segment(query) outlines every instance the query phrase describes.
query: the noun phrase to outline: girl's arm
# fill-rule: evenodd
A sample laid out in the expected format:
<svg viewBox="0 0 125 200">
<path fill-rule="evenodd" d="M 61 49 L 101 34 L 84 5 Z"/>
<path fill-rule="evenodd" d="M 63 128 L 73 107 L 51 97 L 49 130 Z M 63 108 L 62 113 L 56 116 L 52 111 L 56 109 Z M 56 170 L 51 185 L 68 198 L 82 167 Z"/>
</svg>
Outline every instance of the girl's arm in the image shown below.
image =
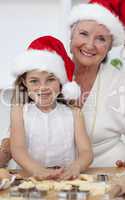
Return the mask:
<svg viewBox="0 0 125 200">
<path fill-rule="evenodd" d="M 74 120 L 75 132 L 75 140 L 77 153 L 77 157 L 75 161 L 67 168 L 61 177 L 61 179 L 65 179 L 76 178 L 80 173 L 81 172 L 85 171 L 91 163 L 93 159 L 93 154 L 90 140 L 87 134 L 87 132 L 85 126 L 84 118 L 82 113 L 80 109 L 81 108 L 74 108 L 73 111 Z"/>
<path fill-rule="evenodd" d="M 75 141 L 78 154 L 78 157 L 76 161 L 79 163 L 80 168 L 80 172 L 81 172 L 87 169 L 88 167 L 91 163 L 93 159 L 93 154 L 92 147 L 89 136 L 88 135 L 85 127 L 85 123 L 83 114 L 80 108 L 76 108 L 73 110 L 74 116 L 75 132 Z"/>
<path fill-rule="evenodd" d="M 29 157 L 28 151 L 26 146 L 26 142 L 24 126 L 23 117 L 23 106 L 13 105 L 11 109 L 11 125 L 10 129 L 11 135 L 11 150 L 13 158 L 14 158 L 19 165 L 20 165 L 26 170 L 32 174 L 34 170 L 35 164 L 37 168 L 37 163 L 34 163 L 30 156 Z"/>
<path fill-rule="evenodd" d="M 16 162 L 24 168 L 28 173 L 37 177 L 41 179 L 45 178 L 49 178 L 51 176 L 51 172 L 55 177 L 53 170 L 50 170 L 46 169 L 39 164 L 38 162 L 31 158 L 31 157 L 28 152 L 26 144 L 25 132 L 23 118 L 23 106 L 15 105 L 13 105 L 11 109 L 11 129 L 10 127 L 11 133 L 11 149 L 12 155 Z M 57 172 L 59 170 L 56 170 L 56 174 Z"/>
</svg>

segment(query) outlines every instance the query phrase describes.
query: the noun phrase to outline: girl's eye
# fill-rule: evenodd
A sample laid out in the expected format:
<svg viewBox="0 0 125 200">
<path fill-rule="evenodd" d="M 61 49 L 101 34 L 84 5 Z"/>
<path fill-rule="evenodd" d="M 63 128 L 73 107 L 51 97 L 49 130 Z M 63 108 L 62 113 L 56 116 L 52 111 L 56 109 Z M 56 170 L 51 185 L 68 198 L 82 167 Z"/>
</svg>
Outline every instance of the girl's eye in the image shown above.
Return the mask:
<svg viewBox="0 0 125 200">
<path fill-rule="evenodd" d="M 57 78 L 51 77 L 53 78 L 48 78 L 48 80 L 46 81 L 51 82 L 57 80 L 55 79 Z"/>
<path fill-rule="evenodd" d="M 38 80 L 33 79 L 28 82 L 32 83 L 38 83 Z"/>
</svg>

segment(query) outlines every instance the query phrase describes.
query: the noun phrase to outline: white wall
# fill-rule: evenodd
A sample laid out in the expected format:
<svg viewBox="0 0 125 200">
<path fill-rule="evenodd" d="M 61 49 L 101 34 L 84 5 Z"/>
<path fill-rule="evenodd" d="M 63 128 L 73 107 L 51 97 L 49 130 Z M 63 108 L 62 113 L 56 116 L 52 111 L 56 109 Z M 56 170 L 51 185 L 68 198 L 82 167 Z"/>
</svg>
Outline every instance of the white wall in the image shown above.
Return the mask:
<svg viewBox="0 0 125 200">
<path fill-rule="evenodd" d="M 0 88 L 3 84 L 7 84 L 9 81 L 9 74 L 11 67 L 12 62 L 17 54 L 18 54 L 24 50 L 30 42 L 32 40 L 42 35 L 49 34 L 51 34 L 59 38 L 64 42 L 65 42 L 64 26 L 63 19 L 63 15 L 61 5 L 61 1 L 59 0 L 23 0 L 1 0 L 0 3 L 0 59 L 0 71 L 1 69 L 0 78 Z"/>
</svg>

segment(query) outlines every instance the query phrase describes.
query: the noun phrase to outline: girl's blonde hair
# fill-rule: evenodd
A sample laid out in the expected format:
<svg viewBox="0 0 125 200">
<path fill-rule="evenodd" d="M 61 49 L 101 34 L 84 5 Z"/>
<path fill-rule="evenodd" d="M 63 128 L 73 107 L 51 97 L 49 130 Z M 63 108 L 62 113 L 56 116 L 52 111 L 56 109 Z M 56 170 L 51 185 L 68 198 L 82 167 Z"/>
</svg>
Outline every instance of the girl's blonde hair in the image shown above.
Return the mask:
<svg viewBox="0 0 125 200">
<path fill-rule="evenodd" d="M 13 92 L 12 100 L 12 104 L 20 105 L 24 105 L 23 104 L 31 102 L 32 100 L 28 95 L 27 89 L 25 85 L 24 86 L 24 82 L 26 77 L 27 72 L 24 73 L 18 77 L 17 78 L 15 81 L 14 86 L 15 86 Z"/>
</svg>

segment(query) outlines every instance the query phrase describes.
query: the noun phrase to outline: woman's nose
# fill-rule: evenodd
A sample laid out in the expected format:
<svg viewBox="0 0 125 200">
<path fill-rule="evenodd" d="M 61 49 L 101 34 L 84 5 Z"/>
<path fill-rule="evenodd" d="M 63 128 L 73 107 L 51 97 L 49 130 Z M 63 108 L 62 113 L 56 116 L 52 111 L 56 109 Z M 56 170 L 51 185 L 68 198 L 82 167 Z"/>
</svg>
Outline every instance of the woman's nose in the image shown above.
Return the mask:
<svg viewBox="0 0 125 200">
<path fill-rule="evenodd" d="M 87 42 L 86 40 L 86 45 L 87 49 L 93 49 L 94 47 L 94 39 L 92 38 L 88 38 Z"/>
</svg>

